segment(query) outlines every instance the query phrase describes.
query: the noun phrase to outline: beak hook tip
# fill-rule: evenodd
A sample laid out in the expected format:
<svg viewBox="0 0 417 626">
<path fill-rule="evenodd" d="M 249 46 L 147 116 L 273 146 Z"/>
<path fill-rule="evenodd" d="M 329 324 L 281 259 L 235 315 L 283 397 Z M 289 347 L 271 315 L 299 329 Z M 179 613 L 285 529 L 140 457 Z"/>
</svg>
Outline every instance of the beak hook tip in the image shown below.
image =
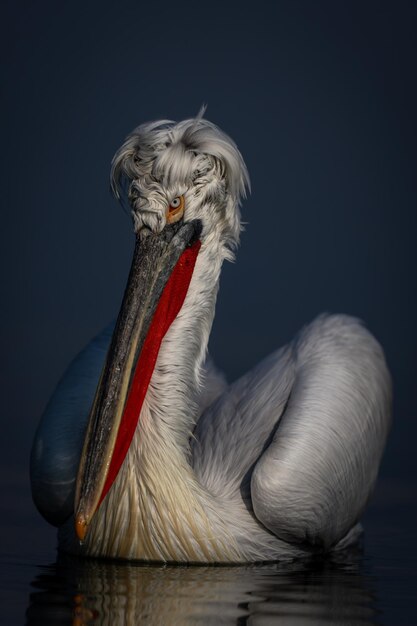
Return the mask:
<svg viewBox="0 0 417 626">
<path fill-rule="evenodd" d="M 83 514 L 84 513 L 78 513 L 75 520 L 75 531 L 77 536 L 81 543 L 82 542 L 83 542 L 85 538 L 87 532 L 88 526 L 88 522 L 86 518 Z"/>
</svg>

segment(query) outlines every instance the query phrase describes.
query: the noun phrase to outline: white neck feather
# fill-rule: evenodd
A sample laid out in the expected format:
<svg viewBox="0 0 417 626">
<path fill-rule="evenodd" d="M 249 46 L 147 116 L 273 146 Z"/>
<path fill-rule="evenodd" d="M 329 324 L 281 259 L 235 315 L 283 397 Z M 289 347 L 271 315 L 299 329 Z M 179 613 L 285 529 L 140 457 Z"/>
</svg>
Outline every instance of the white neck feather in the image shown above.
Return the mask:
<svg viewBox="0 0 417 626">
<path fill-rule="evenodd" d="M 213 319 L 221 266 L 225 253 L 213 232 L 213 237 L 205 241 L 199 253 L 187 295 L 182 308 L 163 340 L 141 413 L 137 429 L 126 459 L 111 490 L 95 516 L 87 537 L 88 552 L 137 559 L 177 561 L 204 561 L 239 560 L 239 551 L 218 511 L 218 506 L 214 499 L 196 480 L 189 462 L 189 441 L 198 413 L 198 393 L 203 382 L 202 369 Z"/>
<path fill-rule="evenodd" d="M 219 245 L 214 246 L 207 242 L 201 247 L 186 298 L 181 310 L 163 340 L 145 401 L 146 406 L 152 415 L 153 425 L 158 425 L 162 436 L 183 453 L 187 450 L 189 439 L 198 415 L 197 401 L 201 385 L 204 384 L 202 367 L 206 356 L 208 340 L 213 321 L 221 267 L 223 259 Z"/>
</svg>

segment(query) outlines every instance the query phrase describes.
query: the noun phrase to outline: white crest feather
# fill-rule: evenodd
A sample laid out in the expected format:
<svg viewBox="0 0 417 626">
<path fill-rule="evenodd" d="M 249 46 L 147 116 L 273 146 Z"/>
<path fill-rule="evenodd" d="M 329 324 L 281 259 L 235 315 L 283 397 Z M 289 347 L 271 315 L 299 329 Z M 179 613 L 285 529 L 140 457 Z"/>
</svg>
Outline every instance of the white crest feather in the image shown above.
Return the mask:
<svg viewBox="0 0 417 626">
<path fill-rule="evenodd" d="M 159 229 L 163 227 L 163 207 L 171 192 L 177 194 L 180 187 L 182 193 L 186 190 L 190 194 L 194 191 L 200 205 L 215 205 L 216 212 L 221 211 L 223 216 L 223 234 L 228 245 L 232 247 L 238 243 L 241 226 L 239 206 L 250 187 L 249 175 L 242 156 L 233 140 L 215 125 L 202 117 L 205 110 L 204 106 L 196 117 L 178 123 L 168 120 L 155 121 L 140 125 L 128 136 L 113 158 L 111 172 L 111 187 L 116 197 L 120 198 L 123 189 L 127 188 L 128 196 L 132 209 L 136 231 L 144 223 L 151 228 Z"/>
</svg>

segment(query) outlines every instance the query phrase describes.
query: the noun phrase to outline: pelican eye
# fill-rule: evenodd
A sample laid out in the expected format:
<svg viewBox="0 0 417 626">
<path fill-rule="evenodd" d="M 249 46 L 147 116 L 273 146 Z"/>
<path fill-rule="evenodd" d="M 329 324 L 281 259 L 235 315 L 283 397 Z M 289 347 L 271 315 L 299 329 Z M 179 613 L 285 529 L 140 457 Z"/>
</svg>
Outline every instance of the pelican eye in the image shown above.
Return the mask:
<svg viewBox="0 0 417 626">
<path fill-rule="evenodd" d="M 179 197 L 175 198 L 174 198 L 170 205 L 170 208 L 176 209 L 180 207 L 181 203 L 181 198 Z"/>
<path fill-rule="evenodd" d="M 180 196 L 175 197 L 170 203 L 167 209 L 167 223 L 174 223 L 183 217 L 185 204 L 185 199 L 183 195 Z"/>
</svg>

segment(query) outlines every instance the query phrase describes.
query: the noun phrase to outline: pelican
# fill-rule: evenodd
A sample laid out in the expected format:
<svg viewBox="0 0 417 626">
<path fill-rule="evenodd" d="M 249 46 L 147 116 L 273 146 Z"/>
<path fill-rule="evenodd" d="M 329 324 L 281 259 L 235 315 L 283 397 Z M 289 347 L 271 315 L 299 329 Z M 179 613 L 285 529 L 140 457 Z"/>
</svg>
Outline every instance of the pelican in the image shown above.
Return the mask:
<svg viewBox="0 0 417 626">
<path fill-rule="evenodd" d="M 165 120 L 142 124 L 128 136 L 112 160 L 111 186 L 118 200 L 127 195 L 131 209 L 136 240 L 131 269 L 117 322 L 95 338 L 71 364 L 48 404 L 35 435 L 31 457 L 31 483 L 34 502 L 45 519 L 58 527 L 58 549 L 81 555 L 145 561 L 191 563 L 236 563 L 284 560 L 340 550 L 355 542 L 361 531 L 360 518 L 374 487 L 391 419 L 391 381 L 381 346 L 358 319 L 346 315 L 322 314 L 303 328 L 291 343 L 275 351 L 231 385 L 206 353 L 223 261 L 233 259 L 241 229 L 240 204 L 249 189 L 249 174 L 236 144 L 215 125 L 204 118 L 203 113 L 179 123 Z"/>
</svg>

